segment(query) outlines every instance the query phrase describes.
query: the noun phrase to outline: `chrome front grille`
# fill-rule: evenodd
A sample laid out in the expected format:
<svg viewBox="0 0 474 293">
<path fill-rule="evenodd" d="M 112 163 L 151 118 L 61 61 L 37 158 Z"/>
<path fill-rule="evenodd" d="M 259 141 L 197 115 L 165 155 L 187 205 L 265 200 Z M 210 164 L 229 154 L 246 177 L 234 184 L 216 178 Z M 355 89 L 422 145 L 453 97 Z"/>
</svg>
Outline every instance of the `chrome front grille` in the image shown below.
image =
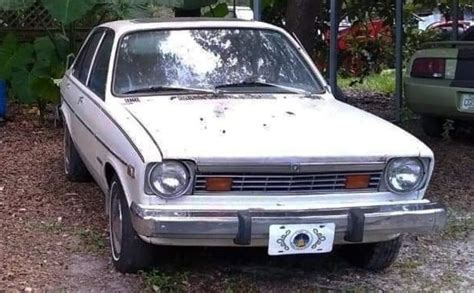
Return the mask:
<svg viewBox="0 0 474 293">
<path fill-rule="evenodd" d="M 377 191 L 381 181 L 383 171 L 361 171 L 353 172 L 349 171 L 341 172 L 305 173 L 264 174 L 256 173 L 234 173 L 230 174 L 214 173 L 198 173 L 196 177 L 194 190 L 195 194 L 208 194 L 213 192 L 207 191 L 206 182 L 208 178 L 219 178 L 223 177 L 232 179 L 232 186 L 231 193 L 283 193 L 298 193 L 302 194 L 317 193 L 326 193 L 346 191 Z M 350 175 L 370 175 L 369 187 L 365 189 L 346 189 L 346 177 Z"/>
</svg>

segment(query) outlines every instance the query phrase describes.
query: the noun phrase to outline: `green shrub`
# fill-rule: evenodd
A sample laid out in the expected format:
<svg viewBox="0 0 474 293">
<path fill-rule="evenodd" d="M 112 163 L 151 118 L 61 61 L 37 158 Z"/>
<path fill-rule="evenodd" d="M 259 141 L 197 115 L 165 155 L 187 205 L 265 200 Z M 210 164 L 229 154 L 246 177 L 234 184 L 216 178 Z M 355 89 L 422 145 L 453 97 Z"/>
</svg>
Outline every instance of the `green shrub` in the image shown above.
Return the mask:
<svg viewBox="0 0 474 293">
<path fill-rule="evenodd" d="M 37 104 L 42 118 L 47 103 L 57 103 L 60 95 L 58 86 L 54 83 L 54 79 L 61 78 L 64 73 L 65 66 L 64 61 L 68 51 L 67 41 L 60 36 L 42 37 L 38 38 L 32 43 L 20 43 L 14 34 L 9 33 L 4 39 L 0 48 L 0 78 L 7 81 L 13 94 L 21 103 L 28 104 Z"/>
</svg>

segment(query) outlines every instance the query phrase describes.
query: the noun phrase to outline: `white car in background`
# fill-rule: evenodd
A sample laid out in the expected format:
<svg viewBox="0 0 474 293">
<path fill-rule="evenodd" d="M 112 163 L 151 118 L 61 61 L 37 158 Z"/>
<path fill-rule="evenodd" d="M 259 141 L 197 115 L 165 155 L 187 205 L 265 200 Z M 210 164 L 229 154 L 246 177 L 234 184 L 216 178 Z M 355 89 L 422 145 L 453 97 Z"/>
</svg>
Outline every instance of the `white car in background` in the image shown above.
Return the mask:
<svg viewBox="0 0 474 293">
<path fill-rule="evenodd" d="M 154 264 L 153 252 L 161 245 L 197 246 L 266 246 L 270 255 L 327 253 L 340 244 L 354 264 L 373 270 L 384 269 L 395 260 L 401 245 L 401 233 L 433 233 L 444 226 L 446 215 L 445 207 L 424 198 L 434 166 L 433 152 L 412 135 L 384 120 L 336 100 L 327 84 L 303 48 L 283 29 L 264 23 L 250 21 L 203 19 L 177 19 L 173 21 L 142 19 L 103 24 L 91 32 L 71 69 L 67 71 L 61 85 L 62 101 L 61 108 L 65 123 L 64 166 L 67 177 L 73 181 L 83 181 L 92 176 L 104 192 L 109 223 L 111 252 L 114 265 L 120 272 L 135 272 Z"/>
<path fill-rule="evenodd" d="M 228 7 L 229 11 L 228 18 L 233 18 L 251 21 L 249 20 L 254 20 L 255 15 L 253 9 L 249 7 L 245 6 L 237 6 L 229 5 Z"/>
</svg>

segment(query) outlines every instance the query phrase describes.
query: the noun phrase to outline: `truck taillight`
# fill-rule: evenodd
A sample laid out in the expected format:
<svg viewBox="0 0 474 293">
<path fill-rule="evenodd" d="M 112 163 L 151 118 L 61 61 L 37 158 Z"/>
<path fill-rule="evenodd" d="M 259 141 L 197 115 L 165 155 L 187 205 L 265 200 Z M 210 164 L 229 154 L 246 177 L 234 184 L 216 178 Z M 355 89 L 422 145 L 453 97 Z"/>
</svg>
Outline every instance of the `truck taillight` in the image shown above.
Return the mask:
<svg viewBox="0 0 474 293">
<path fill-rule="evenodd" d="M 444 78 L 445 76 L 446 60 L 442 58 L 419 58 L 414 61 L 411 72 L 411 77 L 424 78 Z"/>
</svg>

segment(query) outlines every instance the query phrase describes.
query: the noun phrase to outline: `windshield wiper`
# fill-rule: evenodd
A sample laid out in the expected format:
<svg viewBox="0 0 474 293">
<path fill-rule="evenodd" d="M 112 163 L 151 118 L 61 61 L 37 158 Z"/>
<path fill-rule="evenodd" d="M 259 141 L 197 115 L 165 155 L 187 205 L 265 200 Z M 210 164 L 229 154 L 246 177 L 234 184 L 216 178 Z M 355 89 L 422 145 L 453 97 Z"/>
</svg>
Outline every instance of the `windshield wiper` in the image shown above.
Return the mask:
<svg viewBox="0 0 474 293">
<path fill-rule="evenodd" d="M 229 88 L 254 87 L 271 87 L 285 90 L 285 91 L 294 93 L 303 94 L 309 94 L 311 93 L 307 91 L 299 88 L 290 87 L 262 81 L 249 81 L 247 80 L 242 82 L 226 84 L 219 85 L 215 87 L 216 90 L 221 89 Z"/>
<path fill-rule="evenodd" d="M 168 92 L 182 92 L 199 93 L 216 94 L 216 91 L 211 89 L 194 88 L 186 87 L 163 86 L 162 86 L 147 86 L 149 87 L 138 88 L 127 91 L 122 94 L 130 94 L 147 93 Z"/>
</svg>

